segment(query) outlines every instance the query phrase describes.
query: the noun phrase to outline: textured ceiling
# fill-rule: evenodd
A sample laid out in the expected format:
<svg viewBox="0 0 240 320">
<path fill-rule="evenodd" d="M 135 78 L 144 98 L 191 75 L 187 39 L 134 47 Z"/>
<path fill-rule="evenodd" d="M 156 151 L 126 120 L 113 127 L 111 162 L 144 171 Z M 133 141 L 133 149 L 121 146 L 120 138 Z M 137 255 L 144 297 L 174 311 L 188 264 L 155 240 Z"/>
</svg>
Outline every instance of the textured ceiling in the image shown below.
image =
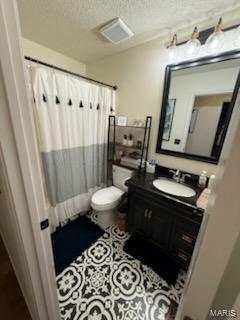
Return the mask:
<svg viewBox="0 0 240 320">
<path fill-rule="evenodd" d="M 153 38 L 170 32 L 170 30 L 185 26 L 207 18 L 217 13 L 233 7 L 239 5 L 239 0 L 127 0 L 18 0 L 21 24 L 23 36 L 64 54 L 86 63 L 118 52 L 140 44 Z M 115 44 L 109 43 L 100 36 L 97 31 L 103 24 L 119 16 L 133 31 L 135 35 L 131 39 L 119 44 Z"/>
</svg>

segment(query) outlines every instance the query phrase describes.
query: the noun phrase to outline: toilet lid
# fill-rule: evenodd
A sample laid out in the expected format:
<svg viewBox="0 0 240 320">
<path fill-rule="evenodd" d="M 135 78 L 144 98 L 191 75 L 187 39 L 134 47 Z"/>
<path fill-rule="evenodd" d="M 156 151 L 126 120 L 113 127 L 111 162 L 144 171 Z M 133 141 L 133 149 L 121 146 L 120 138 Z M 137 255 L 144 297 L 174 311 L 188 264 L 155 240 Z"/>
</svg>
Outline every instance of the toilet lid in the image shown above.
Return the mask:
<svg viewBox="0 0 240 320">
<path fill-rule="evenodd" d="M 116 201 L 120 199 L 124 192 L 121 190 L 113 186 L 99 190 L 94 194 L 91 201 L 98 205 L 102 205 L 115 202 Z"/>
</svg>

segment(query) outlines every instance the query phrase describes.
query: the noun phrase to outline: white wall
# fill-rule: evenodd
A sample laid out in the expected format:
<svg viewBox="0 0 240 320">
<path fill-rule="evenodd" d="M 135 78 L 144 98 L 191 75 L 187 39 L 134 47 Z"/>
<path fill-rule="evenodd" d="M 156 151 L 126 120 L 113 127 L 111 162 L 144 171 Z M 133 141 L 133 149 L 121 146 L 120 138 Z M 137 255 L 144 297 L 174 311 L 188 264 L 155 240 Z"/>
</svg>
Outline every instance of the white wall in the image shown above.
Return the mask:
<svg viewBox="0 0 240 320">
<path fill-rule="evenodd" d="M 167 63 L 166 51 L 164 45 L 158 40 L 154 40 L 143 45 L 133 48 L 121 53 L 87 65 L 87 74 L 97 79 L 118 85 L 117 96 L 117 113 L 120 115 L 125 115 L 132 119 L 143 119 L 148 115 L 153 117 L 152 129 L 150 143 L 149 158 L 153 158 L 158 159 L 160 165 L 182 169 L 194 173 L 199 173 L 204 169 L 210 174 L 215 172 L 216 166 L 211 164 L 179 158 L 169 156 L 155 153 L 160 115 L 163 86 L 164 81 L 165 67 Z"/>
<path fill-rule="evenodd" d="M 175 71 L 172 76 L 169 97 L 171 99 L 176 99 L 175 110 L 172 125 L 170 140 L 168 141 L 163 141 L 162 145 L 164 149 L 182 152 L 184 153 L 186 141 L 188 135 L 189 123 L 190 123 L 195 96 L 202 95 L 224 93 L 229 93 L 233 92 L 239 69 L 236 61 L 236 67 L 232 68 L 225 68 L 217 70 L 202 71 L 202 68 L 198 68 L 199 72 L 190 73 L 190 71 L 183 75 L 181 71 Z M 174 144 L 174 139 L 180 139 L 182 142 L 178 145 Z M 202 136 L 208 133 L 206 132 L 202 131 Z"/>
<path fill-rule="evenodd" d="M 240 293 L 239 293 L 232 308 L 233 310 L 237 310 L 239 313 L 240 307 Z M 226 320 L 232 320 L 232 317 L 231 317 Z"/>
<path fill-rule="evenodd" d="M 86 65 L 83 63 L 60 53 L 30 40 L 23 38 L 22 39 L 23 48 L 24 52 L 24 55 L 29 56 L 33 58 L 41 60 L 45 62 L 49 63 L 76 73 L 81 73 L 79 74 L 85 75 L 86 71 Z"/>
</svg>

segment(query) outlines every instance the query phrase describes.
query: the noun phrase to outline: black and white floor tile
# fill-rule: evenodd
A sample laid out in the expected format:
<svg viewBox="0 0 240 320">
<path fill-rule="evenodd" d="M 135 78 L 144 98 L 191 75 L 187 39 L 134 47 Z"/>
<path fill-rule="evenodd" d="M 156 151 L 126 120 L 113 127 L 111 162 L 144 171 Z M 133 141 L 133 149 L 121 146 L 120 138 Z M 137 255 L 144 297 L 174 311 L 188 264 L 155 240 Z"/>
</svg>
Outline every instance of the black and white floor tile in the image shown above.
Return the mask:
<svg viewBox="0 0 240 320">
<path fill-rule="evenodd" d="M 185 280 L 185 273 L 180 270 L 175 286 L 169 285 L 150 268 L 127 254 L 123 250 L 124 242 L 129 238 L 129 234 L 121 231 L 115 226 L 108 228 L 104 235 L 100 238 L 57 277 L 57 284 L 61 318 L 65 320 L 164 320 L 170 304 L 170 299 L 179 303 Z"/>
</svg>

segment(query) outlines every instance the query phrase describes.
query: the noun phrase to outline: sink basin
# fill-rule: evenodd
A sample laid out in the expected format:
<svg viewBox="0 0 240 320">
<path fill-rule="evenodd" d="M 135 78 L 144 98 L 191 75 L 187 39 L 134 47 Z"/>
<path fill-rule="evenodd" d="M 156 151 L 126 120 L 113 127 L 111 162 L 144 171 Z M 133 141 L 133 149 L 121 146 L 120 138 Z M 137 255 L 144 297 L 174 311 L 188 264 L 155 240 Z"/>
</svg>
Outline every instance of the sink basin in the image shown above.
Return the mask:
<svg viewBox="0 0 240 320">
<path fill-rule="evenodd" d="M 172 195 L 184 197 L 191 197 L 195 195 L 196 193 L 192 188 L 187 186 L 183 184 L 178 183 L 172 180 L 165 178 L 160 178 L 153 181 L 153 186 L 159 190 Z"/>
</svg>

